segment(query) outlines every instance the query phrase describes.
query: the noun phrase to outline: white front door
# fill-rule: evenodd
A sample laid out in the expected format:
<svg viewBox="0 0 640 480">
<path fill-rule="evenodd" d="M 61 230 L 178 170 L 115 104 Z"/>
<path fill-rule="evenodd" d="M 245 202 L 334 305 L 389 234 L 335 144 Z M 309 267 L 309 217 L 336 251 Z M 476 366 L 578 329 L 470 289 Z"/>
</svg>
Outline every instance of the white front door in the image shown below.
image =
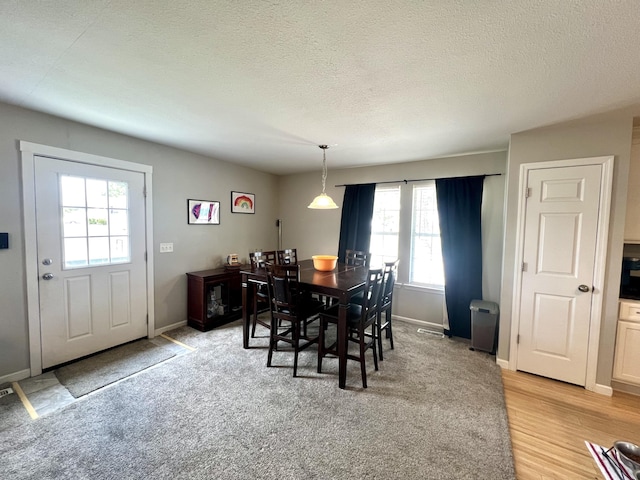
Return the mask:
<svg viewBox="0 0 640 480">
<path fill-rule="evenodd" d="M 528 172 L 525 216 L 521 294 L 517 355 L 517 369 L 583 386 L 586 380 L 595 263 L 602 176 L 602 167 L 598 164 L 566 167 L 533 169 Z"/>
<path fill-rule="evenodd" d="M 42 362 L 42 368 L 47 368 L 136 339 L 147 336 L 147 286 L 145 252 L 145 208 L 144 189 L 145 178 L 143 173 L 36 156 L 34 156 L 37 244 Z"/>
</svg>

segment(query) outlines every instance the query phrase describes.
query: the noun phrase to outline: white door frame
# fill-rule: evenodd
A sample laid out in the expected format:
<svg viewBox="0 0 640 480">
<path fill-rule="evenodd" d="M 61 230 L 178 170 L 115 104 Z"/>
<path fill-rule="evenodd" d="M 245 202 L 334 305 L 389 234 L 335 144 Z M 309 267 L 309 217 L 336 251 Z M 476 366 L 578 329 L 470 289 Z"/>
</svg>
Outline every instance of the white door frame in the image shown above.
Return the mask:
<svg viewBox="0 0 640 480">
<path fill-rule="evenodd" d="M 37 258 L 36 212 L 35 181 L 35 156 L 43 156 L 61 160 L 113 168 L 143 173 L 146 193 L 145 199 L 146 264 L 148 325 L 147 332 L 149 338 L 153 338 L 155 331 L 154 308 L 153 245 L 152 178 L 152 166 L 95 155 L 23 141 L 20 141 L 22 176 L 24 237 L 25 241 L 25 264 L 27 299 L 27 311 L 29 338 L 30 376 L 42 374 L 42 361 L 39 292 L 39 284 Z"/>
<path fill-rule="evenodd" d="M 588 346 L 586 379 L 585 389 L 610 395 L 610 389 L 596 384 L 597 364 L 598 358 L 605 275 L 610 212 L 613 181 L 613 172 L 614 156 L 594 157 L 520 164 L 518 211 L 516 237 L 516 250 L 514 270 L 514 276 L 511 331 L 508 368 L 515 371 L 517 366 L 517 336 L 519 331 L 522 276 L 522 266 L 524 251 L 524 232 L 526 203 L 525 198 L 528 177 L 530 170 L 592 165 L 598 165 L 602 166 L 601 191 L 597 224 L 597 231 L 592 300 L 591 300 L 590 328 Z"/>
</svg>

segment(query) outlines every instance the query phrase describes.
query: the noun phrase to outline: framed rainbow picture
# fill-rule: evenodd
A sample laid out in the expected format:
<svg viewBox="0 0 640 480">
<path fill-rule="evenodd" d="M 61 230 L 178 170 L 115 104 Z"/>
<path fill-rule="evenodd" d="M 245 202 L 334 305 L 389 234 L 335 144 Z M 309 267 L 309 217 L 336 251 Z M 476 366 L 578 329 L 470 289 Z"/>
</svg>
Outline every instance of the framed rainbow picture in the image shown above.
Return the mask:
<svg viewBox="0 0 640 480">
<path fill-rule="evenodd" d="M 248 193 L 237 192 L 231 191 L 231 213 L 255 214 L 255 195 Z"/>
</svg>

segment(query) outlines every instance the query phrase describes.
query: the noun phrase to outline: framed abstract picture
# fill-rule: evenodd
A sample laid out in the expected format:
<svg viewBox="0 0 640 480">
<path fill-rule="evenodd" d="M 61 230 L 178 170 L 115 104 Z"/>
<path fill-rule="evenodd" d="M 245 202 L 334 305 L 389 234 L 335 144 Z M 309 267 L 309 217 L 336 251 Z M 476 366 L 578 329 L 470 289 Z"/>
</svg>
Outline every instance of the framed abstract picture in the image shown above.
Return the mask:
<svg viewBox="0 0 640 480">
<path fill-rule="evenodd" d="M 251 214 L 255 213 L 255 195 L 250 193 L 235 192 L 233 190 L 231 193 L 231 213 L 240 213 Z"/>
<path fill-rule="evenodd" d="M 220 224 L 220 202 L 215 201 L 188 199 L 188 224 L 209 225 L 216 225 Z"/>
</svg>

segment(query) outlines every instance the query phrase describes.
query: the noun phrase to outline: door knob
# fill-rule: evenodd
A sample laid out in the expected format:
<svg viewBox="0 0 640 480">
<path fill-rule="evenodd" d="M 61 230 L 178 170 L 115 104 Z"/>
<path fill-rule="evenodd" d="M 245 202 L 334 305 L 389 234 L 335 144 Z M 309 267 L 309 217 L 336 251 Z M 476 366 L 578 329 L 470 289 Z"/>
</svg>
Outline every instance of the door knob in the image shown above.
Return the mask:
<svg viewBox="0 0 640 480">
<path fill-rule="evenodd" d="M 42 275 L 42 278 L 45 280 L 50 280 L 54 278 L 54 275 L 51 273 L 46 273 Z"/>
<path fill-rule="evenodd" d="M 579 291 L 584 292 L 589 292 L 590 290 L 590 288 L 586 285 L 583 284 L 578 287 L 578 289 Z"/>
</svg>

